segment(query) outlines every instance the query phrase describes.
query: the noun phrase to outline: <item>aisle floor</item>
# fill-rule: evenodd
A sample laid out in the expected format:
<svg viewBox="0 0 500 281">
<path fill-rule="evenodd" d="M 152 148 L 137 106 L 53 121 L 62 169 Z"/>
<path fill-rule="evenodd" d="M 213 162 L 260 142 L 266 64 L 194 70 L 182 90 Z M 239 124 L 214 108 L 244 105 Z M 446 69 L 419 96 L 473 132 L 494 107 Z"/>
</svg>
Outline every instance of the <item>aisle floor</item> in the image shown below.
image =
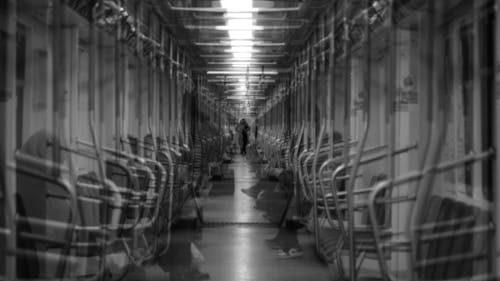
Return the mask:
<svg viewBox="0 0 500 281">
<path fill-rule="evenodd" d="M 278 230 L 275 226 L 257 224 L 266 222 L 262 216 L 262 212 L 254 208 L 255 200 L 243 193 L 241 189 L 251 187 L 259 181 L 256 170 L 251 164 L 248 158 L 237 155 L 233 158 L 233 163 L 228 165 L 229 171 L 234 170 L 235 186 L 234 196 L 230 195 L 210 196 L 205 205 L 204 209 L 206 221 L 215 221 L 233 223 L 238 223 L 205 228 L 201 242 L 197 244 L 206 259 L 206 270 L 211 276 L 211 280 L 222 281 L 276 281 L 281 280 L 285 281 L 302 280 L 329 280 L 327 266 L 319 260 L 314 250 L 314 242 L 311 235 L 304 232 L 299 232 L 298 239 L 305 253 L 302 257 L 293 259 L 278 259 L 275 251 L 265 245 L 265 239 L 271 239 L 277 234 Z"/>
<path fill-rule="evenodd" d="M 219 281 L 259 281 L 330 280 L 327 267 L 324 263 L 320 261 L 315 252 L 313 237 L 304 230 L 298 232 L 297 238 L 303 250 L 303 256 L 291 259 L 279 259 L 276 251 L 266 246 L 265 240 L 275 237 L 278 232 L 277 224 L 271 224 L 262 217 L 262 212 L 254 208 L 255 199 L 243 193 L 240 189 L 250 187 L 260 181 L 249 159 L 241 156 L 235 156 L 233 163 L 228 165 L 228 171 L 234 171 L 234 182 L 232 186 L 235 194 L 211 195 L 204 203 L 204 213 L 205 221 L 209 223 L 204 227 L 195 244 L 203 255 L 205 259 L 202 270 L 210 274 L 210 280 Z M 169 280 L 167 273 L 156 264 L 137 269 L 124 280 L 128 281 L 137 280 L 160 281 Z M 215 181 L 213 189 L 218 189 Z"/>
</svg>

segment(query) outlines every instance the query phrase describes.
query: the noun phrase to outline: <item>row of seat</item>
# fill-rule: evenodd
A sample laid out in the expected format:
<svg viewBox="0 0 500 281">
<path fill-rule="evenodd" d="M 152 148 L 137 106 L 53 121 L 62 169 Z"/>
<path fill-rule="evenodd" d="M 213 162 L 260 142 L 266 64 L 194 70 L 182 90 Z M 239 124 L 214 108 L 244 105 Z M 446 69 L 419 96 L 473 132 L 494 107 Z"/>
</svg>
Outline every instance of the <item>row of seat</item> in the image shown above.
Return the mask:
<svg viewBox="0 0 500 281">
<path fill-rule="evenodd" d="M 17 244 L 7 247 L 8 256 L 17 257 L 17 278 L 22 279 L 71 279 L 82 277 L 92 280 L 117 280 L 126 275 L 130 267 L 143 264 L 167 253 L 170 243 L 171 226 L 186 213 L 186 202 L 197 199 L 206 183 L 208 161 L 213 161 L 216 154 L 217 130 L 212 128 L 201 131 L 193 140 L 192 148 L 182 143 L 171 143 L 158 137 L 154 143 L 149 135 L 143 142 L 133 137 L 118 139 L 118 148 L 96 147 L 93 143 L 80 140 L 72 147 L 62 145 L 55 137 L 44 134 L 40 141 L 49 147 L 49 153 L 66 154 L 71 159 L 68 165 L 55 161 L 49 161 L 22 149 L 15 154 L 15 163 L 10 164 L 10 170 L 16 174 L 17 198 L 14 226 L 17 230 Z M 84 159 L 90 161 L 96 170 L 79 175 L 75 166 L 85 163 Z M 7 238 L 15 232 L 6 228 Z M 201 216 L 198 209 L 192 211 Z"/>
<path fill-rule="evenodd" d="M 416 280 L 443 280 L 456 279 L 491 280 L 495 277 L 488 273 L 488 242 L 494 230 L 490 204 L 478 204 L 472 200 L 447 196 L 432 191 L 434 183 L 432 179 L 443 173 L 469 165 L 488 161 L 496 154 L 492 149 L 468 155 L 463 158 L 445 162 L 437 161 L 411 173 L 389 178 L 385 166 L 387 159 L 410 153 L 418 148 L 417 143 L 389 151 L 389 144 L 368 148 L 359 146 L 359 142 L 342 142 L 339 134 L 335 132 L 332 143 L 325 137 L 327 129 L 324 123 L 315 144 L 308 144 L 304 134 L 305 126 L 289 135 L 268 135 L 263 132 L 261 144 L 266 159 L 272 159 L 271 166 L 293 171 L 295 179 L 295 197 L 312 204 L 312 222 L 317 252 L 329 265 L 336 277 L 349 278 L 354 270 L 357 277 L 364 267 L 364 261 L 371 259 L 377 261 L 381 280 L 399 280 L 402 276 Z M 364 177 L 362 167 L 375 164 L 380 167 L 378 173 L 374 173 L 366 187 L 360 186 L 358 180 Z M 398 273 L 390 266 L 401 253 L 408 258 L 408 271 Z M 425 151 L 435 152 L 439 146 L 431 141 Z M 355 261 L 350 263 L 350 256 Z M 405 217 L 398 220 L 399 215 Z"/>
</svg>

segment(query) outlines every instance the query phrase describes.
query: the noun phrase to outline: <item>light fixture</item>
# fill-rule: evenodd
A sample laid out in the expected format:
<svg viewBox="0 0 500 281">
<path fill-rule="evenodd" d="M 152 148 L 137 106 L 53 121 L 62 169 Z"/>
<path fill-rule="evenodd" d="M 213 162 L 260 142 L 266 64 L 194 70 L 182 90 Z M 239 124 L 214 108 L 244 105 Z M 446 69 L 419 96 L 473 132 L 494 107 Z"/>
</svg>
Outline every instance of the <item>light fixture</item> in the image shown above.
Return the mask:
<svg viewBox="0 0 500 281">
<path fill-rule="evenodd" d="M 236 53 L 256 53 L 260 51 L 253 48 L 250 46 L 238 46 L 236 47 L 231 47 L 230 49 L 226 49 L 224 50 L 225 52 Z"/>
<path fill-rule="evenodd" d="M 233 55 L 234 58 L 237 59 L 250 59 L 252 57 L 252 53 L 248 52 L 250 53 L 240 52 L 234 52 Z"/>
<path fill-rule="evenodd" d="M 254 45 L 254 42 L 250 40 L 231 40 L 230 43 L 231 46 L 234 47 L 245 47 L 250 46 L 250 47 Z"/>
<path fill-rule="evenodd" d="M 261 74 L 266 75 L 278 75 L 278 71 L 277 70 L 257 71 L 244 71 L 231 70 L 227 71 L 207 71 L 207 74 L 210 75 L 225 75 L 223 74 L 232 75 L 243 75 L 247 74 L 252 75 L 257 75 Z"/>
<path fill-rule="evenodd" d="M 248 12 L 231 12 L 224 14 L 224 17 L 228 19 L 251 19 L 253 16 L 253 14 Z"/>
<path fill-rule="evenodd" d="M 238 95 L 231 95 L 233 96 L 226 97 L 226 99 L 235 100 L 265 100 L 266 98 L 267 97 L 256 96 Z"/>
<path fill-rule="evenodd" d="M 232 66 L 236 68 L 248 67 L 251 63 L 249 62 L 240 62 L 238 63 L 233 63 Z"/>
<path fill-rule="evenodd" d="M 264 28 L 263 26 L 259 26 L 253 25 L 249 26 L 241 25 L 242 26 L 236 25 L 218 25 L 220 26 L 215 26 L 215 29 L 218 30 L 238 31 L 252 31 L 256 30 L 261 31 L 259 30 L 264 30 Z"/>
<path fill-rule="evenodd" d="M 245 12 L 253 9 L 253 0 L 220 0 L 221 4 L 221 7 L 225 9 L 229 12 Z"/>
<path fill-rule="evenodd" d="M 248 65 L 277 65 L 277 62 L 266 62 L 254 61 L 250 59 L 236 59 L 232 58 L 234 59 L 223 61 L 210 61 L 206 63 L 209 65 L 226 65 L 230 64 L 237 65 L 241 64 Z"/>
<path fill-rule="evenodd" d="M 253 34 L 252 30 L 228 30 L 229 36 L 231 40 L 249 40 L 253 39 Z"/>
</svg>

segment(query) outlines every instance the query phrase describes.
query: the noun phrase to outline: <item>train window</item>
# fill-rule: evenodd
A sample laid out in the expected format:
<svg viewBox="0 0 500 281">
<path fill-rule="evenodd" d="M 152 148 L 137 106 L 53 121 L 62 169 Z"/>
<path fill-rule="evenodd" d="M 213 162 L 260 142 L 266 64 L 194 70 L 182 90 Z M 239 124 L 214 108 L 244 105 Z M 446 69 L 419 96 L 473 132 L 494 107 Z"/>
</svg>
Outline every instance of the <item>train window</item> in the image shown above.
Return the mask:
<svg viewBox="0 0 500 281">
<path fill-rule="evenodd" d="M 444 32 L 446 37 L 443 49 L 444 54 L 445 88 L 451 99 L 449 116 L 447 122 L 447 134 L 442 155 L 442 161 L 460 159 L 470 153 L 491 148 L 492 136 L 488 129 L 491 125 L 491 110 L 488 102 L 493 94 L 493 63 L 490 59 L 493 55 L 493 31 L 494 16 L 490 12 L 480 12 L 477 24 L 471 20 L 472 16 L 467 14 L 448 23 Z M 487 177 L 491 174 L 491 164 L 469 164 L 442 175 L 443 191 L 464 195 L 469 198 L 480 199 L 488 198 L 491 180 Z M 482 9 L 486 11 L 491 11 L 494 9 Z"/>
</svg>

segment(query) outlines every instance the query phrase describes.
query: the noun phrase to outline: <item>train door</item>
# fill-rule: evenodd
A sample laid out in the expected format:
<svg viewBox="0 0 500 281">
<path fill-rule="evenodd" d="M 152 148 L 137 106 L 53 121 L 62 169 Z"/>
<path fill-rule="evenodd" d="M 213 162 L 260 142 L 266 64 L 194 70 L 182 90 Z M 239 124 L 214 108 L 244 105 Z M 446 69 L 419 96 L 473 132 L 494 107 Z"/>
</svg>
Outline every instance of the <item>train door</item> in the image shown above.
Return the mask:
<svg viewBox="0 0 500 281">
<path fill-rule="evenodd" d="M 446 229 L 454 235 L 443 235 L 444 228 L 434 228 L 426 231 L 438 238 L 430 242 L 420 242 L 416 258 L 431 262 L 418 268 L 419 276 L 423 278 L 460 279 L 491 272 L 490 245 L 492 232 L 485 229 L 491 219 L 492 211 L 491 191 L 492 187 L 490 157 L 483 161 L 463 161 L 466 157 L 487 151 L 493 146 L 491 121 L 493 117 L 491 105 L 494 101 L 493 82 L 493 65 L 490 54 L 494 48 L 493 25 L 494 21 L 492 1 L 448 1 L 437 4 L 437 28 L 433 31 L 435 36 L 435 91 L 436 111 L 443 112 L 444 122 L 434 130 L 444 130 L 436 136 L 443 136 L 437 151 L 439 158 L 438 163 L 463 163 L 442 171 L 433 173 L 431 183 L 425 181 L 418 188 L 429 191 L 424 205 L 425 210 L 417 209 L 422 223 L 438 223 L 451 220 L 457 220 L 462 222 Z M 474 229 L 474 232 L 458 234 L 465 229 Z M 467 218 L 473 218 L 472 222 L 464 223 Z"/>
<path fill-rule="evenodd" d="M 444 77 L 444 88 L 450 96 L 449 112 L 446 124 L 446 138 L 441 160 L 444 161 L 463 157 L 474 151 L 482 151 L 492 146 L 491 121 L 493 117 L 490 102 L 494 99 L 493 84 L 493 62 L 488 54 L 493 52 L 493 24 L 491 1 L 481 1 L 476 6 L 447 24 L 443 27 L 442 34 Z M 477 165 L 473 164 L 453 170 L 442 177 L 443 188 L 442 192 L 463 196 L 472 199 L 483 200 L 491 200 L 491 180 L 486 172 L 490 164 Z M 446 11 L 454 11 L 450 6 Z"/>
</svg>

